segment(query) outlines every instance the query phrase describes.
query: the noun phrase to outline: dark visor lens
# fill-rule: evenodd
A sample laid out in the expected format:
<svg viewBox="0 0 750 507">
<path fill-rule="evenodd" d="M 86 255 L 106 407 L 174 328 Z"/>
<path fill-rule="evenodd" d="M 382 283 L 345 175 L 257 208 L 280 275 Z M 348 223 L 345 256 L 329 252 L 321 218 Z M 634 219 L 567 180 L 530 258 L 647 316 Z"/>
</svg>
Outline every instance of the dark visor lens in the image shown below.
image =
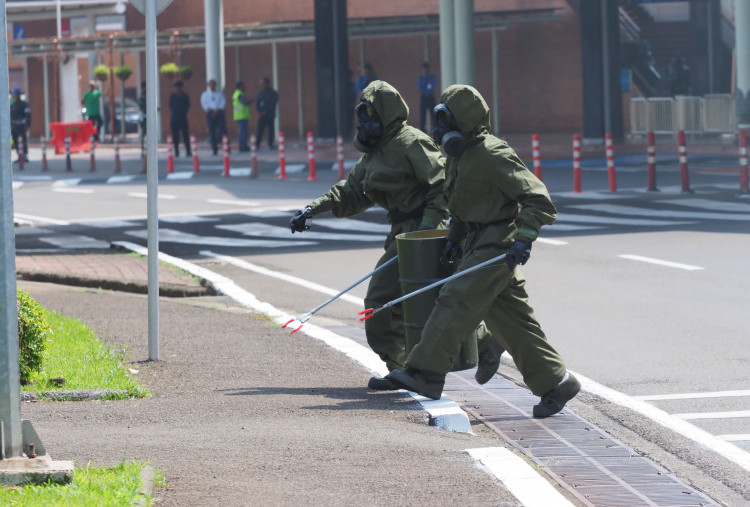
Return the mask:
<svg viewBox="0 0 750 507">
<path fill-rule="evenodd" d="M 443 104 L 439 104 L 434 108 L 435 114 L 435 122 L 437 126 L 446 129 L 450 127 L 452 122 L 452 115 L 449 109 Z"/>
<path fill-rule="evenodd" d="M 373 119 L 375 114 L 374 110 L 370 104 L 366 102 L 360 102 L 357 106 L 355 112 L 356 116 L 360 122 L 365 122 Z"/>
</svg>

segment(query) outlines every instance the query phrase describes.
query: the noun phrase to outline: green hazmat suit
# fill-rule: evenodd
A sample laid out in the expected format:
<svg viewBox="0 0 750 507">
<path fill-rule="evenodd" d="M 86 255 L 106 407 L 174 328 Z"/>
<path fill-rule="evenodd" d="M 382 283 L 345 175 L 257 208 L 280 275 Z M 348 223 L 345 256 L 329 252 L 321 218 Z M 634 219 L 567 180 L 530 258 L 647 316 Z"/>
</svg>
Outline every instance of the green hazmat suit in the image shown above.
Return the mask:
<svg viewBox="0 0 750 507">
<path fill-rule="evenodd" d="M 506 252 L 516 240 L 534 241 L 542 225 L 553 224 L 557 213 L 544 184 L 532 174 L 513 150 L 504 141 L 489 134 L 489 108 L 478 91 L 467 85 L 453 85 L 444 91 L 440 99 L 450 110 L 466 143 L 465 148 L 459 155 L 447 157 L 445 191 L 452 220 L 448 238 L 461 242 L 464 254 L 456 272 L 462 271 Z M 449 372 L 463 342 L 483 319 L 494 338 L 510 353 L 530 390 L 540 396 L 556 387 L 566 372 L 564 362 L 547 340 L 528 303 L 524 277 L 519 268 L 498 262 L 446 283 L 441 289 L 435 307 L 423 329 L 420 342 L 413 348 L 406 360 L 407 367 L 442 374 Z"/>
</svg>

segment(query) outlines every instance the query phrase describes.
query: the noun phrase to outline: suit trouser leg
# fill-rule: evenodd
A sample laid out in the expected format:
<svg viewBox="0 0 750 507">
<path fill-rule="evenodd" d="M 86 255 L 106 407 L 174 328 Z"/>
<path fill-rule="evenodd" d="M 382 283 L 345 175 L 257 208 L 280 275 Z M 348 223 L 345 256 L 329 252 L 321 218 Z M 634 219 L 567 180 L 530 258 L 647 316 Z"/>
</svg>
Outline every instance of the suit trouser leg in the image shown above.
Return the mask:
<svg viewBox="0 0 750 507">
<path fill-rule="evenodd" d="M 182 134 L 182 138 L 185 148 L 187 155 L 191 155 L 191 149 L 189 137 L 189 127 L 187 119 L 181 121 L 180 126 L 180 130 Z"/>
<path fill-rule="evenodd" d="M 179 148 L 180 130 L 180 126 L 178 120 L 174 120 L 170 122 L 171 131 L 172 135 L 172 139 L 174 154 L 175 157 L 179 157 Z"/>
<path fill-rule="evenodd" d="M 368 343 L 373 351 L 377 353 L 386 364 L 389 370 L 403 367 L 405 358 L 405 339 L 402 306 L 398 304 L 377 314 L 365 322 L 365 328 Z M 393 263 L 372 276 L 365 299 L 365 308 L 380 306 L 401 296 L 398 268 L 398 263 Z M 381 265 L 390 259 L 397 255 L 396 241 L 392 241 L 377 263 L 376 267 Z"/>
<path fill-rule="evenodd" d="M 529 389 L 536 395 L 541 395 L 554 388 L 564 375 L 565 367 L 563 360 L 547 340 L 535 318 L 524 287 L 525 281 L 518 268 L 510 270 L 505 263 L 482 269 L 446 283 L 440 291 L 436 304 L 423 330 L 420 343 L 412 349 L 406 361 L 407 365 L 414 368 L 445 374 L 449 372 L 463 342 L 483 319 L 495 339 L 511 354 Z M 465 257 L 458 270 L 464 270 L 494 256 L 497 252 L 474 252 Z"/>
<path fill-rule="evenodd" d="M 212 149 L 214 155 L 216 155 L 218 151 L 217 141 L 216 137 L 217 131 L 217 118 L 211 114 L 207 114 L 207 124 L 209 132 L 209 137 Z"/>
</svg>

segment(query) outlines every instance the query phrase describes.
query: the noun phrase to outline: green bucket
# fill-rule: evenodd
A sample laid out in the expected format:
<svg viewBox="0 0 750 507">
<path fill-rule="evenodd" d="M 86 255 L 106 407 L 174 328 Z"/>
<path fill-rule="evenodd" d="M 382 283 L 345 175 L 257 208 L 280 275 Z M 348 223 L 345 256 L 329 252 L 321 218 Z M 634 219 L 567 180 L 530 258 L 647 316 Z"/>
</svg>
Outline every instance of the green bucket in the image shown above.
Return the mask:
<svg viewBox="0 0 750 507">
<path fill-rule="evenodd" d="M 448 230 L 426 230 L 400 234 L 396 236 L 401 290 L 403 295 L 407 294 L 453 274 L 455 266 L 446 266 L 439 262 L 447 239 Z M 434 307 L 436 299 L 442 286 L 438 286 L 402 302 L 407 355 L 420 340 L 422 330 Z M 453 371 L 467 370 L 476 366 L 478 358 L 476 333 L 472 333 L 464 343 L 457 358 L 454 360 Z"/>
</svg>

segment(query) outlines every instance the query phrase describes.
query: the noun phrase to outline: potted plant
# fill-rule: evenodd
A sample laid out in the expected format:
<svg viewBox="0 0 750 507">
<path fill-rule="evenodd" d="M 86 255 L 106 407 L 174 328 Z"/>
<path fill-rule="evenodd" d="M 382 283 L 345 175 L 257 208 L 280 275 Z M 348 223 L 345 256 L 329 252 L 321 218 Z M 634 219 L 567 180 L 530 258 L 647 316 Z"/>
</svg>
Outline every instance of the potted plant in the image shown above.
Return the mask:
<svg viewBox="0 0 750 507">
<path fill-rule="evenodd" d="M 120 80 L 125 81 L 132 75 L 132 69 L 128 66 L 119 66 L 114 68 L 114 73 Z"/>
<path fill-rule="evenodd" d="M 174 78 L 179 72 L 179 68 L 176 63 L 172 62 L 162 64 L 160 68 L 160 73 L 164 76 L 170 78 Z"/>
<path fill-rule="evenodd" d="M 193 73 L 193 69 L 191 65 L 187 65 L 179 67 L 178 72 L 179 75 L 181 79 L 185 80 L 189 79 L 192 75 Z"/>
<path fill-rule="evenodd" d="M 102 82 L 106 81 L 108 79 L 110 72 L 110 68 L 106 65 L 101 64 L 96 66 L 93 70 L 93 74 L 96 79 Z"/>
</svg>

